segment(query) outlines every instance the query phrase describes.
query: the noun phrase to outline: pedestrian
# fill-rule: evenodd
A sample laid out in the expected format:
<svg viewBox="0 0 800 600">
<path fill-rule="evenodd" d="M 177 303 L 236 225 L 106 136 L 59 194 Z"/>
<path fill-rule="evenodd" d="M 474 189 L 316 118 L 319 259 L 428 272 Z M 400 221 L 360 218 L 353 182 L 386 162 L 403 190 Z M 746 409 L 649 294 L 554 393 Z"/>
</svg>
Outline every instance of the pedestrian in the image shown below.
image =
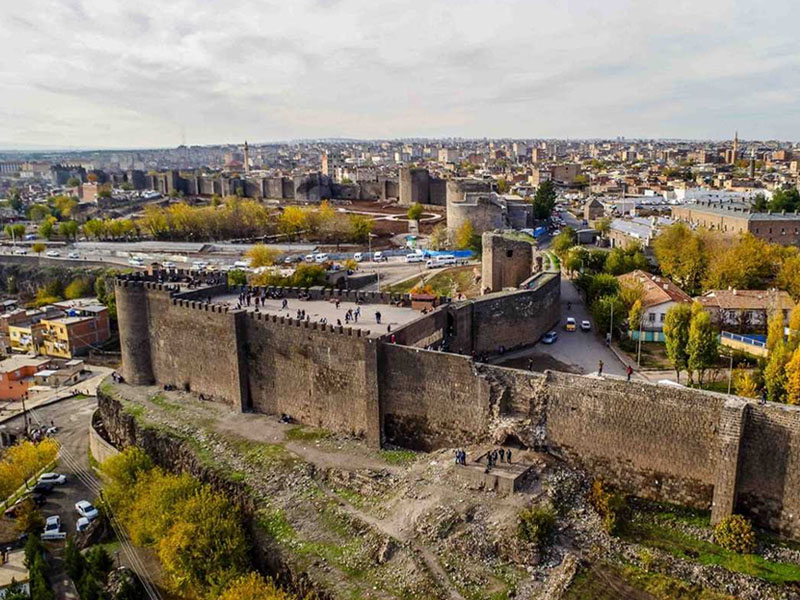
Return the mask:
<svg viewBox="0 0 800 600">
<path fill-rule="evenodd" d="M 341 327 L 342 326 L 341 319 L 338 319 L 337 317 L 337 326 Z"/>
<path fill-rule="evenodd" d="M 377 310 L 375 314 L 376 322 L 377 324 L 381 324 L 381 313 L 378 311 Z"/>
<path fill-rule="evenodd" d="M 507 452 L 507 463 L 510 464 L 511 464 L 511 459 L 512 453 L 511 449 L 508 449 Z"/>
<path fill-rule="evenodd" d="M 604 364 L 602 360 L 599 360 L 598 363 L 598 376 L 602 376 L 602 373 Z"/>
<path fill-rule="evenodd" d="M 396 344 L 396 335 L 394 334 L 392 334 L 390 338 L 390 343 L 395 344 Z"/>
<path fill-rule="evenodd" d="M 338 299 L 336 299 L 335 304 L 335 308 L 338 310 L 340 306 L 340 300 Z"/>
<path fill-rule="evenodd" d="M 285 297 L 282 301 L 282 309 L 286 309 L 288 306 L 288 301 Z"/>
<path fill-rule="evenodd" d="M 345 323 L 348 324 L 349 324 L 350 320 L 350 316 L 349 312 L 345 314 Z"/>
<path fill-rule="evenodd" d="M 626 369 L 627 381 L 628 382 L 630 382 L 633 371 L 632 367 L 629 364 Z"/>
<path fill-rule="evenodd" d="M 387 333 L 391 333 L 391 324 L 388 324 L 387 327 Z"/>
<path fill-rule="evenodd" d="M 499 450 L 499 454 L 500 462 L 504 462 L 505 452 L 505 450 L 501 447 Z"/>
<path fill-rule="evenodd" d="M 455 450 L 455 463 L 456 465 L 460 464 L 460 450 L 456 449 L 458 450 Z"/>
<path fill-rule="evenodd" d="M 767 401 L 767 392 L 766 387 L 763 387 L 761 391 L 760 402 L 761 405 L 766 405 Z"/>
<path fill-rule="evenodd" d="M 528 364 L 528 369 L 529 371 L 533 371 L 534 369 L 534 361 L 533 359 L 529 359 Z"/>
</svg>

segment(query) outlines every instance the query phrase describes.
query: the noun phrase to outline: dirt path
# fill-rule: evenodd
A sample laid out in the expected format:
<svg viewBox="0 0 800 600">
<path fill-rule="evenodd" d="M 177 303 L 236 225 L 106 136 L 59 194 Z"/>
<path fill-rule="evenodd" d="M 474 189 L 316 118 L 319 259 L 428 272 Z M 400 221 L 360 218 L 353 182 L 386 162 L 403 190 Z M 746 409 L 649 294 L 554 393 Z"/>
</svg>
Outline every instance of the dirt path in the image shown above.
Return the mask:
<svg viewBox="0 0 800 600">
<path fill-rule="evenodd" d="M 452 585 L 446 573 L 439 563 L 435 555 L 426 547 L 416 542 L 395 526 L 391 521 L 387 522 L 361 511 L 337 495 L 318 479 L 315 480 L 321 491 L 343 508 L 351 515 L 373 527 L 385 535 L 393 539 L 400 545 L 407 545 L 420 555 L 429 571 L 436 579 L 443 589 L 447 590 L 452 600 L 465 600 Z"/>
</svg>

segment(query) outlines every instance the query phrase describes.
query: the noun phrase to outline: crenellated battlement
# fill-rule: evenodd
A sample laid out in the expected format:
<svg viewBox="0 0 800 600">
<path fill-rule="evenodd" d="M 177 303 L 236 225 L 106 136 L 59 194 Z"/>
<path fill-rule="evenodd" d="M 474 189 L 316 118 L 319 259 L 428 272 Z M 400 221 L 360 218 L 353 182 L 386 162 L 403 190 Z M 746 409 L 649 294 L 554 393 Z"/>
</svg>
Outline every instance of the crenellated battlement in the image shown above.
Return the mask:
<svg viewBox="0 0 800 600">
<path fill-rule="evenodd" d="M 226 306 L 205 301 L 191 300 L 173 297 L 171 300 L 172 305 L 202 311 L 222 314 L 231 312 L 232 313 L 239 312 Z"/>
<path fill-rule="evenodd" d="M 371 331 L 353 327 L 327 324 L 323 324 L 317 321 L 300 320 L 290 317 L 258 312 L 247 312 L 248 317 L 252 320 L 263 322 L 269 322 L 282 325 L 289 327 L 295 327 L 317 332 L 348 336 L 349 337 L 361 337 L 368 338 Z"/>
</svg>

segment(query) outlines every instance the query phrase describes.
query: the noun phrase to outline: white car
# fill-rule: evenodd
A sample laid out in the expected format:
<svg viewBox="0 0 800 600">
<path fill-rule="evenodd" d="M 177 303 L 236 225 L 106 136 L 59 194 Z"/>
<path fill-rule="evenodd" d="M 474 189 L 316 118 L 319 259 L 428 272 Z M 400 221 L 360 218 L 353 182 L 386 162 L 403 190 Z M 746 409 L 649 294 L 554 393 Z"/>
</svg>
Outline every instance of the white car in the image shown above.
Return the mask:
<svg viewBox="0 0 800 600">
<path fill-rule="evenodd" d="M 81 532 L 87 529 L 91 522 L 88 518 L 84 517 L 80 517 L 77 521 L 76 526 L 76 531 Z"/>
<path fill-rule="evenodd" d="M 133 266 L 139 266 L 139 267 L 143 266 L 144 262 L 141 258 L 135 257 L 133 257 L 128 260 L 128 264 L 132 265 Z"/>
<path fill-rule="evenodd" d="M 73 252 L 75 251 L 68 253 L 68 258 L 73 259 L 79 259 L 80 257 L 78 252 Z"/>
<path fill-rule="evenodd" d="M 305 254 L 304 260 L 307 262 L 314 262 L 315 258 L 315 255 L 313 254 L 307 254 L 306 256 Z"/>
<path fill-rule="evenodd" d="M 590 331 L 591 329 L 591 324 L 589 320 L 582 320 L 581 323 L 581 330 L 586 331 Z"/>
<path fill-rule="evenodd" d="M 81 500 L 75 504 L 75 508 L 79 515 L 88 519 L 91 521 L 98 517 L 99 513 L 97 509 L 89 502 L 85 500 Z"/>
<path fill-rule="evenodd" d="M 46 252 L 46 256 L 51 257 L 58 257 L 60 256 L 60 252 L 55 250 L 50 250 Z"/>
<path fill-rule="evenodd" d="M 381 251 L 376 251 L 373 256 L 373 261 L 376 262 L 386 262 L 388 261 L 388 257 L 384 255 Z"/>
<path fill-rule="evenodd" d="M 52 472 L 48 472 L 41 475 L 38 480 L 38 483 L 45 483 L 57 485 L 63 485 L 66 481 L 66 477 L 65 475 Z"/>
<path fill-rule="evenodd" d="M 165 269 L 175 269 L 175 263 L 174 263 L 170 261 L 164 261 L 161 266 Z"/>
<path fill-rule="evenodd" d="M 40 538 L 43 540 L 49 540 L 66 539 L 66 532 L 61 531 L 60 517 L 58 515 L 54 515 L 47 518 L 46 521 L 44 531 Z"/>
<path fill-rule="evenodd" d="M 364 259 L 364 254 L 361 252 L 356 252 L 353 257 L 356 262 L 362 262 Z"/>
<path fill-rule="evenodd" d="M 27 254 L 27 250 L 23 248 L 17 248 L 19 249 L 15 249 L 13 253 L 15 255 L 25 255 Z"/>
<path fill-rule="evenodd" d="M 324 253 L 319 253 L 314 256 L 315 263 L 322 263 L 326 262 L 329 258 L 328 254 Z"/>
</svg>

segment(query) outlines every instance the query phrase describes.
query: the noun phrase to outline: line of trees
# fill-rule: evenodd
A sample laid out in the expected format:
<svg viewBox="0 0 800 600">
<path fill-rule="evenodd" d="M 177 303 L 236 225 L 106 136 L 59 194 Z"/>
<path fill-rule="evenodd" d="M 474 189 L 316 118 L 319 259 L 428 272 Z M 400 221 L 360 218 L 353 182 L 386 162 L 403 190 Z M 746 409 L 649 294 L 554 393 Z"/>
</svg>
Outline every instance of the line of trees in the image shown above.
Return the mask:
<svg viewBox="0 0 800 600">
<path fill-rule="evenodd" d="M 252 572 L 250 560 L 251 551 L 243 525 L 242 515 L 226 496 L 186 474 L 174 475 L 154 466 L 147 454 L 138 447 L 129 447 L 120 454 L 105 461 L 101 468 L 108 479 L 105 496 L 109 505 L 125 523 L 134 544 L 153 548 L 162 564 L 167 586 L 181 597 L 266 600 L 289 600 L 289 596 L 279 591 L 269 582 Z"/>
</svg>

